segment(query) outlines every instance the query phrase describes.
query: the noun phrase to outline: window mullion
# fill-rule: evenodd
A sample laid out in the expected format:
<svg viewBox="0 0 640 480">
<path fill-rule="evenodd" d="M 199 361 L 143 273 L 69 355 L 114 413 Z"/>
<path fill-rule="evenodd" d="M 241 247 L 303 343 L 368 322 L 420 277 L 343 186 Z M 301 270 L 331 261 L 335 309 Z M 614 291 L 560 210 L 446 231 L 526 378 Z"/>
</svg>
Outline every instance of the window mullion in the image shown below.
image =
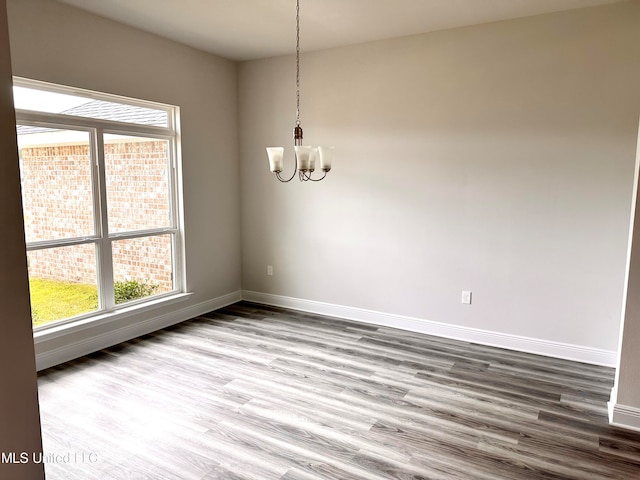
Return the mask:
<svg viewBox="0 0 640 480">
<path fill-rule="evenodd" d="M 99 296 L 99 300 L 100 308 L 104 310 L 111 310 L 115 307 L 114 296 L 112 251 L 111 241 L 108 234 L 108 219 L 106 173 L 104 147 L 104 134 L 103 129 L 99 128 L 93 130 L 94 153 L 95 155 L 94 172 L 96 181 L 94 183 L 94 208 L 96 212 L 96 232 L 100 235 L 100 240 L 97 245 L 98 270 Z"/>
<path fill-rule="evenodd" d="M 93 235 L 92 236 L 78 237 L 67 238 L 51 240 L 30 242 L 26 244 L 27 251 L 34 251 L 60 247 L 64 247 L 91 243 L 95 243 L 100 237 Z"/>
</svg>

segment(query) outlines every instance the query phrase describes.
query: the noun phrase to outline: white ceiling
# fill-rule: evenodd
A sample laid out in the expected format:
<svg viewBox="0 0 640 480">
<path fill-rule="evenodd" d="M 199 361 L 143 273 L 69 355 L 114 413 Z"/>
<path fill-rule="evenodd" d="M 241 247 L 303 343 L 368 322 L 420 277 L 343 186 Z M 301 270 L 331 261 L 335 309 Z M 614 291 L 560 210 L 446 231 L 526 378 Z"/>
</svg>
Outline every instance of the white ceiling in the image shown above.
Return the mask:
<svg viewBox="0 0 640 480">
<path fill-rule="evenodd" d="M 295 51 L 295 0 L 57 0 L 59 1 L 233 60 L 247 60 L 287 54 Z M 420 33 L 616 2 L 622 0 L 301 0 L 300 10 L 301 22 L 301 51 L 310 51 Z"/>
</svg>

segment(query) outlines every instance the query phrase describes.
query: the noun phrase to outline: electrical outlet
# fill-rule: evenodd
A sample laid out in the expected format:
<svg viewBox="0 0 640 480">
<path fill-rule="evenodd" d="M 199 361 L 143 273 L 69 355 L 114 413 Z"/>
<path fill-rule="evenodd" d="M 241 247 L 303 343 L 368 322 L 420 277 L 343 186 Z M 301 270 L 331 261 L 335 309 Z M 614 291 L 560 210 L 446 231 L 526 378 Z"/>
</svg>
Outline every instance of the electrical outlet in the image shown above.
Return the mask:
<svg viewBox="0 0 640 480">
<path fill-rule="evenodd" d="M 272 276 L 273 274 L 273 266 L 269 265 L 267 267 L 267 274 L 268 276 Z"/>
<path fill-rule="evenodd" d="M 462 291 L 461 299 L 461 303 L 464 304 L 469 304 L 469 306 L 472 302 L 472 292 L 470 291 Z"/>
</svg>

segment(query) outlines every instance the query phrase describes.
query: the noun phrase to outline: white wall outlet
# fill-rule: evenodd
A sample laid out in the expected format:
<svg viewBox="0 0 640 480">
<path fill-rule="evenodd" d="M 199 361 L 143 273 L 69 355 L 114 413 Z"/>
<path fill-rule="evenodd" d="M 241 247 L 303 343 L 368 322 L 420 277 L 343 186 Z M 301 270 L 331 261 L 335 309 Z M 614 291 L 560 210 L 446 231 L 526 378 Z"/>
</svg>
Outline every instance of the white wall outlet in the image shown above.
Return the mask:
<svg viewBox="0 0 640 480">
<path fill-rule="evenodd" d="M 469 306 L 472 302 L 472 292 L 470 291 L 462 291 L 461 299 L 461 303 L 464 304 L 469 304 Z"/>
<path fill-rule="evenodd" d="M 267 265 L 267 274 L 268 276 L 272 276 L 273 274 L 273 266 L 269 265 Z"/>
</svg>

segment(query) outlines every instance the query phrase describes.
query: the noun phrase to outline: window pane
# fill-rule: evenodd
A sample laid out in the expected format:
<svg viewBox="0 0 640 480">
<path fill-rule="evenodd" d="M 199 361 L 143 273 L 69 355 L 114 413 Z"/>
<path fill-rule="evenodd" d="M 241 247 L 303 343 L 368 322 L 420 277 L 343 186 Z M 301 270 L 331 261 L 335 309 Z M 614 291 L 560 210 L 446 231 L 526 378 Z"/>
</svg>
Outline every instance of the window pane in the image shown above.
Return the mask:
<svg viewBox="0 0 640 480">
<path fill-rule="evenodd" d="M 130 105 L 111 101 L 99 100 L 79 95 L 63 94 L 23 87 L 15 87 L 14 88 L 14 107 L 20 109 L 59 114 L 130 123 L 166 127 L 168 126 L 168 113 L 164 110 Z"/>
<path fill-rule="evenodd" d="M 19 126 L 18 134 L 26 242 L 87 236 L 95 233 L 92 198 L 91 162 L 88 132 Z"/>
<path fill-rule="evenodd" d="M 112 243 L 113 259 L 115 300 L 117 304 L 153 295 L 173 291 L 172 246 L 172 234 L 162 235 L 115 241 Z"/>
<path fill-rule="evenodd" d="M 169 155 L 169 144 L 167 140 L 116 135 L 104 135 L 109 233 L 139 230 L 171 226 L 170 216 L 171 214 L 168 177 Z"/>
<path fill-rule="evenodd" d="M 71 246 L 31 251 L 27 253 L 33 325 L 37 326 L 98 310 L 98 302 L 95 248 L 93 244 Z"/>
</svg>

